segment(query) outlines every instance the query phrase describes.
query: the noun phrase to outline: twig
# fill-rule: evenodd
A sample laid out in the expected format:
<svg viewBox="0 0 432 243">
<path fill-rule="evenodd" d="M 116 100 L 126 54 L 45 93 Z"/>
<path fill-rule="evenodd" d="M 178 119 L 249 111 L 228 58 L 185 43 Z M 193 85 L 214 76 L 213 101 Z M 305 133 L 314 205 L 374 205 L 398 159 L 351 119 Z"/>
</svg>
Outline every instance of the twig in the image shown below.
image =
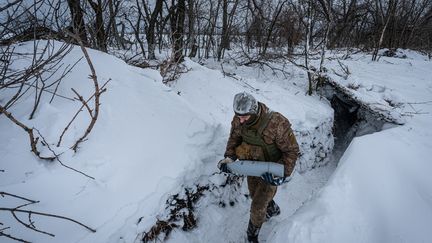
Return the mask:
<svg viewBox="0 0 432 243">
<path fill-rule="evenodd" d="M 0 113 L 2 113 L 13 122 L 17 125 L 19 126 L 27 132 L 29 136 L 31 146 L 31 150 L 38 158 L 51 161 L 55 159 L 55 157 L 45 157 L 41 156 L 39 151 L 37 149 L 37 143 L 39 139 L 34 137 L 33 128 L 30 128 L 25 125 L 19 121 L 9 112 L 2 106 L 0 104 Z"/>
<path fill-rule="evenodd" d="M 27 201 L 31 203 L 38 203 L 39 201 L 32 200 L 24 197 L 19 196 L 5 192 L 0 192 L 0 196 L 5 197 L 3 196 L 8 196 L 16 198 Z"/>
<path fill-rule="evenodd" d="M 24 222 L 20 219 L 18 217 L 15 212 L 18 209 L 13 209 L 11 212 L 11 213 L 15 219 L 17 221 L 21 224 L 27 228 L 28 228 L 39 233 L 45 234 L 51 236 L 51 237 L 55 237 L 55 235 L 51 233 L 49 233 L 45 231 L 40 230 L 34 227 L 35 226 L 32 223 L 28 224 Z M 29 219 L 31 214 L 32 213 L 29 213 Z M 33 225 L 33 227 L 31 226 Z"/>
<path fill-rule="evenodd" d="M 42 95 L 45 88 L 45 81 L 43 80 L 42 79 L 40 74 L 37 74 L 36 77 L 35 95 L 35 99 L 33 107 L 33 109 L 30 115 L 29 120 L 32 120 L 36 111 L 38 106 L 39 106 Z M 38 84 L 39 79 L 40 79 L 42 83 L 42 88 L 41 86 L 39 93 L 38 90 Z"/>
<path fill-rule="evenodd" d="M 7 3 L 5 6 L 0 7 L 0 12 L 1 12 L 14 5 L 21 2 L 23 0 L 15 0 L 15 1 Z"/>
<path fill-rule="evenodd" d="M 55 153 L 55 151 L 51 148 L 49 144 L 41 134 L 39 131 L 40 130 L 35 129 L 46 145 L 47 147 L 51 152 L 51 153 L 55 155 L 55 160 L 56 160 L 63 166 L 67 168 L 83 175 L 91 179 L 95 180 L 95 178 L 87 174 L 76 169 L 66 165 L 60 160 L 59 155 Z"/>
<path fill-rule="evenodd" d="M 4 236 L 8 238 L 19 242 L 30 243 L 30 241 L 28 241 L 18 238 L 12 236 L 8 234 L 4 233 L 0 230 L 0 236 Z"/>
<path fill-rule="evenodd" d="M 10 208 L 1 207 L 0 210 L 1 211 L 17 212 L 24 213 L 39 215 L 49 217 L 58 218 L 66 220 L 77 224 L 85 228 L 94 233 L 96 232 L 96 230 L 91 228 L 88 226 L 83 224 L 76 220 L 63 216 L 52 214 L 35 211 L 27 210 L 20 209 Z"/>
<path fill-rule="evenodd" d="M 83 105 L 82 105 L 75 114 L 72 118 L 71 120 L 64 129 L 62 133 L 59 138 L 58 142 L 57 143 L 57 147 L 59 147 L 62 141 L 62 139 L 64 135 L 78 115 L 82 110 L 82 108 L 85 106 Z M 100 93 L 102 93 L 106 91 L 105 87 L 107 84 L 111 79 L 109 79 L 103 84 L 100 90 Z M 93 95 L 89 97 L 86 101 L 86 103 L 88 102 L 94 97 L 95 93 Z"/>
<path fill-rule="evenodd" d="M 52 102 L 55 96 L 57 96 L 62 97 L 56 93 L 60 84 L 64 76 L 65 77 L 82 59 L 82 57 L 78 59 L 70 68 L 66 67 L 59 79 L 56 80 L 57 84 L 53 92 L 51 93 L 53 94 L 49 102 L 50 103 Z M 53 85 L 55 83 L 54 81 Z"/>
<path fill-rule="evenodd" d="M 73 98 L 67 97 L 56 93 L 56 91 L 52 91 L 47 89 L 45 89 L 42 91 L 49 93 L 53 95 L 53 97 L 55 96 L 66 99 L 72 101 L 76 101 Z M 29 84 L 25 83 L 24 85 L 32 87 L 36 87 L 32 84 Z M 57 88 L 56 89 L 57 91 Z"/>
<path fill-rule="evenodd" d="M 66 217 L 58 215 L 51 214 L 40 212 L 21 209 L 22 208 L 32 204 L 40 202 L 35 200 L 30 199 L 20 196 L 5 192 L 0 192 L 0 196 L 5 197 L 3 196 L 8 196 L 20 199 L 29 202 L 22 205 L 20 205 L 14 208 L 0 208 L 0 211 L 9 211 L 15 219 L 18 222 L 22 225 L 31 230 L 43 234 L 48 235 L 52 237 L 56 236 L 53 234 L 36 228 L 32 219 L 32 214 L 50 217 L 59 218 L 65 220 L 70 221 L 79 225 L 89 230 L 93 233 L 97 231 L 73 219 Z M 4 236 L 11 239 L 21 242 L 30 242 L 25 240 L 18 238 L 8 234 L 3 233 L 3 231 L 8 229 L 11 227 L 5 227 L 0 230 L 0 236 Z M 18 217 L 17 213 L 26 213 L 28 216 L 28 223 L 25 222 Z M 1 223 L 0 221 L 0 225 L 4 225 Z"/>
<path fill-rule="evenodd" d="M 424 102 L 408 102 L 405 104 L 411 104 L 409 105 L 418 104 L 431 104 L 432 102 L 432 101 L 426 101 Z"/>
<path fill-rule="evenodd" d="M 348 66 L 344 64 L 338 59 L 336 60 L 345 74 L 347 78 L 351 73 L 349 70 Z"/>
<path fill-rule="evenodd" d="M 77 96 L 79 100 L 80 102 L 81 100 L 83 107 L 84 105 L 92 118 L 93 118 L 93 114 L 91 109 L 88 105 L 88 104 L 84 99 L 75 89 L 71 88 L 71 89 Z"/>
</svg>

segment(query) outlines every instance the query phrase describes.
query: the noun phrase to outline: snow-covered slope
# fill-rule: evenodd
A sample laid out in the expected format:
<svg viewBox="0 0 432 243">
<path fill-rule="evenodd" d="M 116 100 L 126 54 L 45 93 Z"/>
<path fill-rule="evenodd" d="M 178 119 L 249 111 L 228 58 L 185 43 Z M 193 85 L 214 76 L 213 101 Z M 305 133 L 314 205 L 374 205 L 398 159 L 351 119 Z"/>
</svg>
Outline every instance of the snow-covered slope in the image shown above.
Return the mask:
<svg viewBox="0 0 432 243">
<path fill-rule="evenodd" d="M 56 162 L 40 161 L 31 154 L 27 134 L 4 116 L 0 116 L 0 169 L 4 170 L 0 178 L 0 190 L 41 201 L 27 209 L 62 215 L 79 221 L 96 229 L 96 233 L 89 232 L 77 225 L 56 219 L 33 216 L 36 227 L 55 234 L 55 238 L 32 231 L 18 224 L 11 214 L 0 213 L 0 222 L 9 227 L 5 233 L 36 242 L 131 242 L 156 221 L 156 217 L 164 208 L 168 196 L 180 192 L 184 186 L 200 182 L 206 183 L 213 182 L 217 184 L 225 178 L 222 174 L 212 175 L 217 171 L 216 164 L 223 154 L 232 116 L 232 97 L 236 92 L 245 91 L 253 92 L 257 99 L 267 103 L 272 109 L 282 112 L 291 120 L 304 150 L 303 162 L 305 170 L 315 164 L 315 154 L 330 151 L 333 144 L 332 137 L 327 136 L 330 132 L 333 114 L 328 104 L 321 101 L 316 97 L 307 97 L 299 90 L 282 90 L 278 84 L 269 85 L 250 80 L 263 87 L 256 91 L 245 84 L 248 80 L 240 82 L 222 75 L 220 71 L 208 69 L 188 60 L 185 65 L 191 70 L 170 88 L 162 84 L 160 75 L 155 71 L 128 66 L 121 60 L 100 52 L 88 50 L 101 84 L 110 79 L 106 92 L 102 94 L 100 116 L 88 139 L 82 144 L 76 154 L 67 148 L 85 131 L 89 118 L 85 112 L 81 113 L 66 134 L 60 147 L 55 146 L 62 131 L 80 106 L 78 101 L 73 102 L 56 97 L 53 103 L 49 103 L 50 95 L 43 96 L 35 118 L 31 120 L 27 119 L 34 100 L 34 93 L 30 93 L 9 111 L 28 126 L 38 128 L 57 153 L 64 152 L 60 157 L 64 163 L 92 176 L 95 181 L 61 166 Z M 58 94 L 73 98 L 72 87 L 85 97 L 92 95 L 93 83 L 88 78 L 90 71 L 85 61 L 81 60 L 72 72 L 66 76 L 59 88 Z M 314 191 L 316 187 L 298 174 L 292 181 L 298 181 L 301 187 L 297 189 L 302 199 L 294 198 L 295 206 L 291 214 L 310 194 L 301 190 L 306 188 Z M 64 65 L 72 64 L 83 56 L 80 49 L 76 47 L 66 57 Z M 0 198 L 1 206 L 12 207 L 20 205 L 20 201 L 9 197 Z M 17 45 L 17 50 L 24 53 L 31 53 L 32 43 Z M 194 231 L 196 241 L 203 239 L 202 231 L 212 223 L 201 225 L 198 231 Z M 203 215 L 215 216 L 201 207 L 202 222 L 217 222 Z M 243 238 L 243 228 L 226 236 L 235 239 Z M 24 59 L 14 63 L 14 68 L 20 69 L 32 59 Z M 15 90 L 9 90 L 0 94 L 3 103 Z M 240 212 L 246 212 L 249 201 L 243 199 Z M 182 234 L 170 238 L 176 242 L 183 241 Z M 225 208 L 216 206 L 218 213 L 226 214 Z M 50 150 L 41 146 L 43 154 L 48 155 Z M 243 214 L 239 220 L 242 222 L 248 218 Z M 137 225 L 139 217 L 141 224 Z"/>
<path fill-rule="evenodd" d="M 101 83 L 111 78 L 106 91 L 102 96 L 100 117 L 88 140 L 83 143 L 76 154 L 67 149 L 72 141 L 82 135 L 88 122 L 87 114 L 83 112 L 65 136 L 62 149 L 67 152 L 61 156 L 62 162 L 96 178 L 92 180 L 65 168 L 54 162 L 40 161 L 31 154 L 26 133 L 3 116 L 0 119 L 1 138 L 0 143 L 0 168 L 6 171 L 1 174 L 1 190 L 41 201 L 31 209 L 71 217 L 97 229 L 98 233 L 92 234 L 73 224 L 53 219 L 45 219 L 33 216 L 37 226 L 55 234 L 55 238 L 33 232 L 15 223 L 12 216 L 2 213 L 0 221 L 11 228 L 8 233 L 36 242 L 73 242 L 80 240 L 87 242 L 105 242 L 112 232 L 118 229 L 142 204 L 140 214 L 147 215 L 154 211 L 160 202 L 162 195 L 178 185 L 178 181 L 184 171 L 191 170 L 199 166 L 197 146 L 211 142 L 215 129 L 209 129 L 198 113 L 189 108 L 182 98 L 161 83 L 161 77 L 156 71 L 144 70 L 126 65 L 123 61 L 97 51 L 89 50 L 90 55 Z M 32 95 L 10 110 L 19 119 L 28 125 L 37 127 L 49 142 L 56 143 L 59 135 L 79 106 L 79 102 L 58 100 L 48 105 L 49 95 L 44 96 L 36 118 L 32 121 L 27 120 L 29 108 L 33 102 Z M 93 86 L 92 81 L 88 79 L 90 71 L 83 59 L 63 81 L 58 93 L 72 98 L 74 93 L 68 88 L 73 87 L 86 97 L 91 94 Z M 80 48 L 74 48 L 66 59 L 66 64 L 75 62 L 82 54 Z M 17 201 L 10 198 L 1 198 L 1 205 L 18 206 Z M 24 51 L 33 45 L 29 44 L 20 47 Z M 1 94 L 4 98 L 9 94 Z"/>
<path fill-rule="evenodd" d="M 360 99 L 390 111 L 397 117 L 405 118 L 405 125 L 391 128 L 378 133 L 355 138 L 343 156 L 336 170 L 327 184 L 319 193 L 317 197 L 308 203 L 292 217 L 275 227 L 270 242 L 418 242 L 430 242 L 432 238 L 430 227 L 432 223 L 432 185 L 430 152 L 432 148 L 432 133 L 430 129 L 432 122 L 432 80 L 431 76 L 432 62 L 425 57 L 414 52 L 406 51 L 407 59 L 382 57 L 379 62 L 370 62 L 370 56 L 356 55 L 344 62 L 352 73 L 346 81 L 335 74 L 331 77 L 341 84 L 352 88 L 352 92 Z M 336 70 L 339 65 L 330 63 Z M 390 107 L 389 102 L 396 105 Z"/>
</svg>

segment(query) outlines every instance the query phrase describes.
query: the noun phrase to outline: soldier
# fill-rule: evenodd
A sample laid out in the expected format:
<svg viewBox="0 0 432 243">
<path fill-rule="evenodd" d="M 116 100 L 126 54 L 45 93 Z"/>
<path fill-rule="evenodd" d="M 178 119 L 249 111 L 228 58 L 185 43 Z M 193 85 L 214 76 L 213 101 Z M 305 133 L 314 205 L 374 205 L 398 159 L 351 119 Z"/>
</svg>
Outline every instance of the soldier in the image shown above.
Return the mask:
<svg viewBox="0 0 432 243">
<path fill-rule="evenodd" d="M 277 189 L 293 171 L 298 157 L 299 149 L 295 136 L 292 131 L 290 122 L 280 113 L 271 111 L 265 104 L 259 102 L 249 93 L 243 92 L 235 95 L 233 105 L 235 114 L 231 123 L 231 129 L 229 138 L 226 147 L 225 158 L 218 162 L 218 168 L 223 172 L 230 173 L 227 164 L 236 160 L 248 160 L 276 162 L 284 165 L 284 177 L 278 177 L 267 172 L 260 177 L 248 176 L 247 181 L 250 196 L 252 200 L 250 211 L 250 218 L 247 230 L 247 237 L 249 242 L 258 242 L 258 237 L 259 231 L 263 223 L 271 217 L 280 214 L 280 209 L 273 199 L 276 193 Z"/>
</svg>

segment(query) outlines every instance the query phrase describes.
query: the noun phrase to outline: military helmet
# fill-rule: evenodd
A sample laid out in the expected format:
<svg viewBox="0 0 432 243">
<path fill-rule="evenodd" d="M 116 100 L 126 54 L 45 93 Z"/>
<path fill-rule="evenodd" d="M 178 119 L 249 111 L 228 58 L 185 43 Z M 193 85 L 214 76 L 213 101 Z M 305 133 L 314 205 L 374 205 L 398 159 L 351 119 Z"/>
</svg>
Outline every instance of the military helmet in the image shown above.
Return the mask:
<svg viewBox="0 0 432 243">
<path fill-rule="evenodd" d="M 245 92 L 241 92 L 243 93 L 239 93 L 234 96 L 233 108 L 236 115 L 254 115 L 258 114 L 258 103 L 256 99 L 250 94 Z"/>
</svg>

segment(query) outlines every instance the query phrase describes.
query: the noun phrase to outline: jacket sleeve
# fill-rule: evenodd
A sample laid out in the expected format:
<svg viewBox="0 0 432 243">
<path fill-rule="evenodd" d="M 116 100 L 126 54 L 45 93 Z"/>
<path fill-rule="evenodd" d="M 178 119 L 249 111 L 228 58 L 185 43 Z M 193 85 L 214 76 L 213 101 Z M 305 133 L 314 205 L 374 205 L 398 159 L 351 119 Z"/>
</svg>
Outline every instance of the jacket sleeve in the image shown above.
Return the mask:
<svg viewBox="0 0 432 243">
<path fill-rule="evenodd" d="M 242 143 L 241 130 L 239 119 L 234 116 L 232 121 L 231 124 L 231 128 L 229 138 L 227 143 L 226 150 L 224 155 L 225 157 L 229 157 L 235 159 L 237 158 L 235 150 L 237 146 L 238 146 Z"/>
<path fill-rule="evenodd" d="M 276 145 L 282 153 L 282 157 L 279 162 L 284 165 L 284 173 L 285 177 L 290 176 L 293 171 L 297 161 L 299 154 L 299 147 L 295 136 L 292 129 L 291 130 L 291 125 L 287 118 L 286 118 L 281 115 L 280 116 L 281 121 L 277 123 L 276 135 L 275 140 Z"/>
</svg>

